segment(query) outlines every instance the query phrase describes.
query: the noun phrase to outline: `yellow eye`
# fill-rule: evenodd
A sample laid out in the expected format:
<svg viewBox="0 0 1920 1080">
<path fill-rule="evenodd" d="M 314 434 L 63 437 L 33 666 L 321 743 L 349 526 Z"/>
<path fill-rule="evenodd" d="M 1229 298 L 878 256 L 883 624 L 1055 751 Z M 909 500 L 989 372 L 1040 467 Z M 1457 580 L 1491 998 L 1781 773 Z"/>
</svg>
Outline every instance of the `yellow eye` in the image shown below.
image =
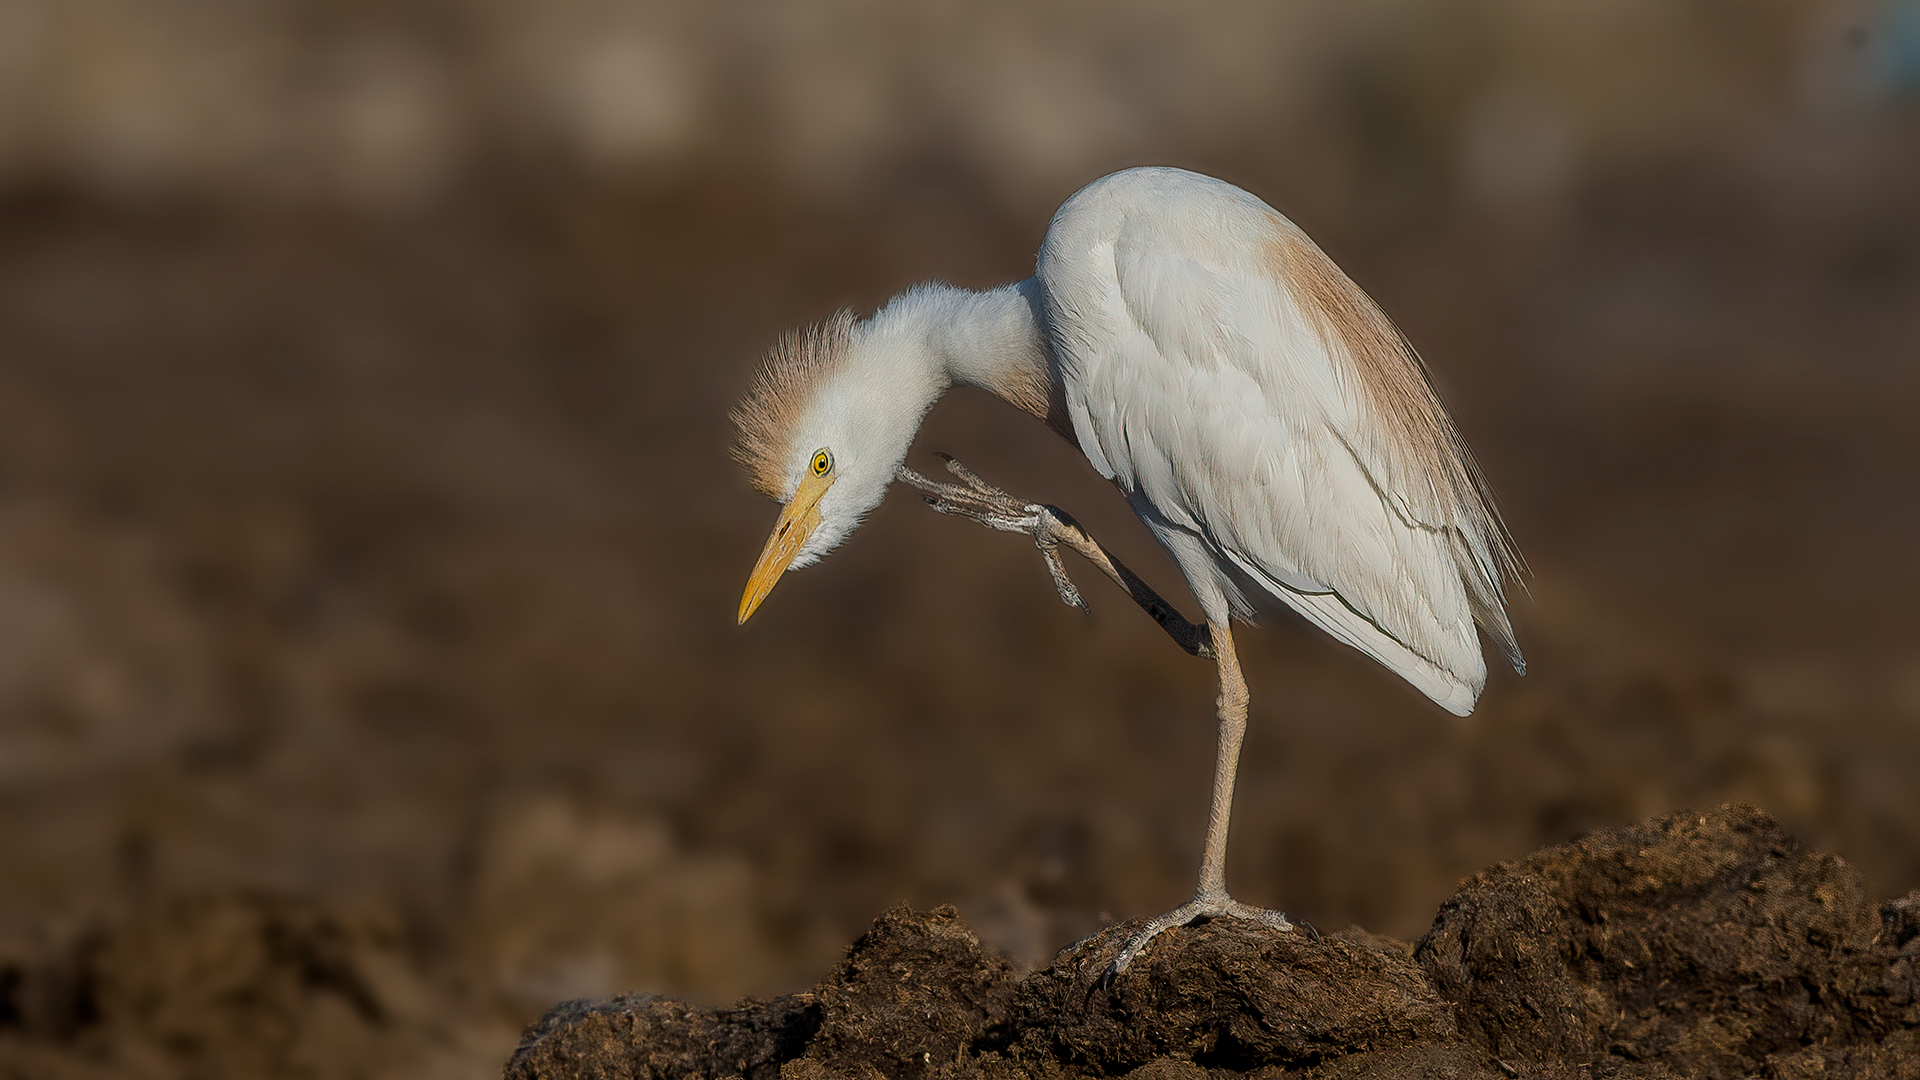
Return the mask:
<svg viewBox="0 0 1920 1080">
<path fill-rule="evenodd" d="M 824 449 L 820 449 L 814 456 L 811 463 L 811 473 L 816 476 L 824 476 L 832 469 L 832 456 Z"/>
</svg>

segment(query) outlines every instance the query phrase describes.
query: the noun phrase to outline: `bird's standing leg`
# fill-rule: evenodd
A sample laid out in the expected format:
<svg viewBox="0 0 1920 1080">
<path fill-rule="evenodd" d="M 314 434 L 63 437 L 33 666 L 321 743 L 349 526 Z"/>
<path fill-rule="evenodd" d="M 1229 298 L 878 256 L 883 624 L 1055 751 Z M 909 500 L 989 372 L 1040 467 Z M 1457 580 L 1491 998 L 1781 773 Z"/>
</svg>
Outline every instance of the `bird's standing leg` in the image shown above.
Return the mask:
<svg viewBox="0 0 1920 1080">
<path fill-rule="evenodd" d="M 1225 880 L 1226 847 L 1238 761 L 1247 723 L 1249 695 L 1226 622 L 1190 623 L 1063 512 L 1054 507 L 1020 500 L 989 484 L 948 456 L 940 455 L 961 484 L 938 483 L 902 466 L 896 475 L 921 491 L 931 507 L 941 512 L 966 517 L 992 528 L 1031 535 L 1042 552 L 1062 600 L 1083 610 L 1087 605 L 1059 562 L 1058 547 L 1063 544 L 1080 553 L 1129 594 L 1186 652 L 1218 660 L 1220 679 L 1218 702 L 1219 742 L 1209 820 L 1199 884 L 1194 900 L 1152 920 L 1127 943 L 1109 970 L 1117 975 L 1159 934 L 1170 928 L 1221 916 L 1251 919 L 1277 930 L 1290 931 L 1295 925 L 1281 912 L 1240 904 L 1228 895 Z"/>
<path fill-rule="evenodd" d="M 1229 897 L 1225 880 L 1226 848 L 1238 760 L 1247 725 L 1249 693 L 1239 665 L 1228 625 L 1210 622 L 1208 627 L 1221 674 L 1218 706 L 1219 741 L 1208 827 L 1198 888 L 1193 900 L 1152 920 L 1130 940 L 1113 962 L 1111 973 L 1123 972 L 1156 936 L 1168 929 L 1211 918 L 1227 916 L 1254 920 L 1280 931 L 1291 931 L 1295 926 L 1282 912 L 1243 905 Z"/>
<path fill-rule="evenodd" d="M 1216 647 L 1220 684 L 1217 704 L 1219 739 L 1208 827 L 1196 900 L 1228 900 L 1225 878 L 1226 848 L 1238 762 L 1246 728 L 1250 695 L 1239 665 L 1229 626 L 1210 624 L 1209 628 Z"/>
</svg>

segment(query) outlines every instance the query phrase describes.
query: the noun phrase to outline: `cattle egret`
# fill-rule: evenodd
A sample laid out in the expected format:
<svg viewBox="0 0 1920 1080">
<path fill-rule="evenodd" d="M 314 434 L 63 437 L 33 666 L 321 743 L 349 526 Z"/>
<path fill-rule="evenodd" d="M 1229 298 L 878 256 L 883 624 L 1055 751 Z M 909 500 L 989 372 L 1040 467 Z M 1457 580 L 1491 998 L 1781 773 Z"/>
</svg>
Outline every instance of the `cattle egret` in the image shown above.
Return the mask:
<svg viewBox="0 0 1920 1080">
<path fill-rule="evenodd" d="M 1062 543 L 1085 556 L 1129 593 L 1186 651 L 1218 661 L 1218 753 L 1198 891 L 1191 902 L 1153 920 L 1120 951 L 1112 970 L 1121 970 L 1162 930 L 1214 917 L 1236 916 L 1291 930 L 1285 915 L 1236 903 L 1225 888 L 1225 852 L 1234 781 L 1249 700 L 1228 624 L 1273 601 L 1386 666 L 1454 715 L 1470 713 L 1487 679 L 1476 623 L 1518 672 L 1525 667 L 1505 610 L 1505 588 L 1522 564 L 1484 480 L 1415 352 L 1384 313 L 1292 222 L 1251 194 L 1218 179 L 1171 168 L 1134 168 L 1099 179 L 1068 199 L 1051 220 L 1032 279 L 980 293 L 927 283 L 900 294 L 865 322 L 844 313 L 780 341 L 734 418 L 743 433 L 736 453 L 760 491 L 785 504 L 743 593 L 738 619 L 744 624 L 786 570 L 813 564 L 845 539 L 897 478 L 920 489 L 935 508 L 1035 538 L 1064 600 L 1081 603 L 1056 554 Z M 935 483 L 902 465 L 926 411 L 955 383 L 983 388 L 1051 426 L 1117 487 L 1181 569 L 1205 620 L 1190 624 L 1059 510 L 1007 496 L 948 458 L 959 484 Z"/>
</svg>

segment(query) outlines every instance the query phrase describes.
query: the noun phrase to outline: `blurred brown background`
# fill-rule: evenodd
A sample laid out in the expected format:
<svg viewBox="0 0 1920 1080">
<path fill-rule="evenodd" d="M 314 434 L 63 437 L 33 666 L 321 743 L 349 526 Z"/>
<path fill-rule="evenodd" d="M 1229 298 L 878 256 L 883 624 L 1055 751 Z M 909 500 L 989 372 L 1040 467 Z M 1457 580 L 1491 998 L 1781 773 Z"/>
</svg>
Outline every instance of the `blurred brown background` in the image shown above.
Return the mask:
<svg viewBox="0 0 1920 1080">
<path fill-rule="evenodd" d="M 1401 324 L 1431 364 L 1536 573 L 1514 611 L 1531 674 L 1495 674 L 1476 716 L 1457 723 L 1359 656 L 1278 620 L 1241 636 L 1254 699 L 1229 871 L 1237 895 L 1317 922 L 1416 937 L 1460 876 L 1595 825 L 1745 798 L 1861 868 L 1882 896 L 1920 884 L 1920 2 L 1729 0 L 831 3 L 566 0 L 0 0 L 0 1075 L 488 1075 L 526 1022 L 559 998 L 645 988 L 713 1002 L 804 987 L 889 902 L 952 903 L 991 940 L 1032 961 L 1109 919 L 1160 912 L 1191 891 L 1213 753 L 1212 666 L 1185 656 L 1091 573 L 1091 619 L 1059 605 L 1030 546 L 931 514 L 900 492 L 831 560 L 784 583 L 748 629 L 732 625 L 740 588 L 775 513 L 729 464 L 726 411 L 779 331 L 931 277 L 977 287 L 1025 277 L 1052 208 L 1084 182 L 1126 164 L 1173 163 L 1232 179 L 1299 221 Z M 997 403 L 960 393 L 935 410 L 914 460 L 946 449 L 1017 493 L 1065 505 L 1190 610 L 1177 577 L 1115 495 L 1063 443 Z M 251 918 L 345 945 L 340 963 L 300 960 L 297 1019 L 210 1021 L 154 1002 L 229 1002 L 252 975 L 226 934 Z"/>
</svg>

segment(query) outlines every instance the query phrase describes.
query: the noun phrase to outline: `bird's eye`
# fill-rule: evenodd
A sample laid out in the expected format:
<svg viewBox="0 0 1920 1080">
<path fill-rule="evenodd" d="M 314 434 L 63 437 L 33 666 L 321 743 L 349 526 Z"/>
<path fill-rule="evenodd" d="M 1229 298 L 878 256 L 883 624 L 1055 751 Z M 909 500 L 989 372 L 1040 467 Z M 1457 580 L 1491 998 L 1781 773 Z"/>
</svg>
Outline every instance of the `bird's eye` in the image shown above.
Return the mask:
<svg viewBox="0 0 1920 1080">
<path fill-rule="evenodd" d="M 811 473 L 816 476 L 824 476 L 832 469 L 832 458 L 828 451 L 821 449 L 814 456 L 811 463 Z"/>
</svg>

